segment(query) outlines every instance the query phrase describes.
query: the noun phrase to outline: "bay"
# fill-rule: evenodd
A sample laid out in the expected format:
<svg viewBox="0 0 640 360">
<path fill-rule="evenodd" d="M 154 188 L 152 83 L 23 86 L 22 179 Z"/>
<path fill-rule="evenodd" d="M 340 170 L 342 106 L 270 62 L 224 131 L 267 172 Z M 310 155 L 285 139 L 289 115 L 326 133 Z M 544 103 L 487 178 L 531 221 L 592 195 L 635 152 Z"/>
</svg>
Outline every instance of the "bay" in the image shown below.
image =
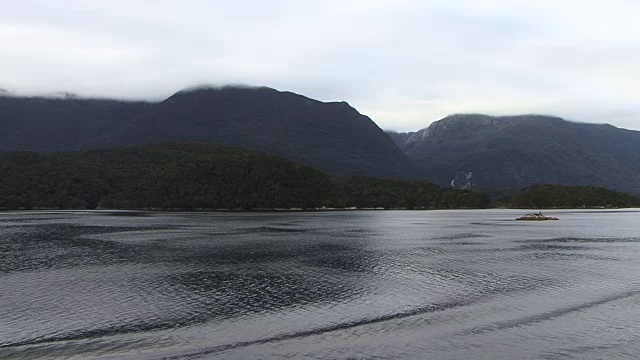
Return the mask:
<svg viewBox="0 0 640 360">
<path fill-rule="evenodd" d="M 561 221 L 521 222 L 513 220 L 527 211 L 501 210 L 457 210 L 453 211 L 356 211 L 257 213 L 155 213 L 116 211 L 28 211 L 0 213 L 0 358 L 89 358 L 122 359 L 244 358 L 381 359 L 552 358 L 640 358 L 640 312 L 640 210 L 559 210 L 546 212 Z"/>
</svg>

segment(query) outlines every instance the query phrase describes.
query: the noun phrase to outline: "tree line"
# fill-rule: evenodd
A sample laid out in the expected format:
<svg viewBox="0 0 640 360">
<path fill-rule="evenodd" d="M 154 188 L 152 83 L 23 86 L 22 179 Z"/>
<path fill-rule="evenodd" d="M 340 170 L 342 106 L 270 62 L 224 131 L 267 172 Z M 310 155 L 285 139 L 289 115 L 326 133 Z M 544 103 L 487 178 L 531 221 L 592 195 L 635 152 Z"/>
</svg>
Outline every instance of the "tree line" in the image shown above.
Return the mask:
<svg viewBox="0 0 640 360">
<path fill-rule="evenodd" d="M 598 208 L 602 207 L 607 208 L 625 208 L 640 207 L 640 197 L 635 195 L 611 190 L 602 187 L 586 186 L 568 186 L 545 184 L 537 184 L 524 189 L 519 193 L 510 198 L 505 198 L 500 201 L 500 205 L 515 208 Z"/>
<path fill-rule="evenodd" d="M 331 177 L 317 170 L 269 154 L 210 144 L 176 143 L 127 149 L 45 154 L 26 152 L 0 153 L 0 209 L 186 209 L 229 209 L 233 210 L 343 208 L 353 207 L 360 208 L 448 209 L 453 208 L 483 208 L 491 205 L 487 195 L 477 192 L 439 187 L 427 181 L 413 180 L 389 180 L 366 177 Z"/>
</svg>

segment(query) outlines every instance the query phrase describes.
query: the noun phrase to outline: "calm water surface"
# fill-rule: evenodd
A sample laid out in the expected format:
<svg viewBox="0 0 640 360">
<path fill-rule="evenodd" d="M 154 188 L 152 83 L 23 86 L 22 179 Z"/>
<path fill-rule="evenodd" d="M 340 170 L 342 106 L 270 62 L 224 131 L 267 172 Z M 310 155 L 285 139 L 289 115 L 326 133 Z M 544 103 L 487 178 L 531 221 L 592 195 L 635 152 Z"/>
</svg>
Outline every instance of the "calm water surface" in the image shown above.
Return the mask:
<svg viewBox="0 0 640 360">
<path fill-rule="evenodd" d="M 482 358 L 501 359 L 640 358 L 640 211 L 549 211 L 562 220 L 554 222 L 513 222 L 523 211 L 485 210 L 481 211 L 396 211 L 234 214 L 201 213 L 59 212 L 0 212 L 0 358 L 209 359 L 300 358 L 323 359 L 459 359 Z"/>
</svg>

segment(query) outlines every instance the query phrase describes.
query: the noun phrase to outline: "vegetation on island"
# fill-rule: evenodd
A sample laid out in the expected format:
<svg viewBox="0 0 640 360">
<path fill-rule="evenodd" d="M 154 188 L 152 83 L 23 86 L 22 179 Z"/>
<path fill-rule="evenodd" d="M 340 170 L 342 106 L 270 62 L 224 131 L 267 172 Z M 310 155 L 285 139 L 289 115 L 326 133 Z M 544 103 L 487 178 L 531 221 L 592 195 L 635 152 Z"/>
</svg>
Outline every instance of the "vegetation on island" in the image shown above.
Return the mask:
<svg viewBox="0 0 640 360">
<path fill-rule="evenodd" d="M 63 209 L 233 209 L 251 210 L 258 209 L 323 208 L 405 208 L 409 209 L 464 208 L 480 208 L 489 206 L 490 202 L 488 196 L 476 192 L 439 187 L 426 181 L 408 180 L 387 180 L 364 177 L 331 177 L 315 169 L 269 154 L 217 145 L 194 143 L 175 143 L 127 149 L 45 154 L 26 152 L 0 153 L 0 209 L 33 209 L 40 208 Z"/>
</svg>

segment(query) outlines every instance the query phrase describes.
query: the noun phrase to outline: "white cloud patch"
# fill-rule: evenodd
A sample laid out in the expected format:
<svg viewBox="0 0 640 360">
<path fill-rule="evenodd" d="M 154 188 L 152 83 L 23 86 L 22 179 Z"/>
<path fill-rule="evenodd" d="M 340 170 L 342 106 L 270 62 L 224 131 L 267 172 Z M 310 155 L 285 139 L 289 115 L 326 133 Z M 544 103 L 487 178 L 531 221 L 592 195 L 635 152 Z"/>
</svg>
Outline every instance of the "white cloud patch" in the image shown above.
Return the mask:
<svg viewBox="0 0 640 360">
<path fill-rule="evenodd" d="M 603 122 L 640 130 L 640 23 L 635 19 L 640 12 L 640 2 L 620 0 L 598 1 L 552 0 L 385 0 L 319 1 L 275 0 L 167 1 L 117 0 L 107 1 L 61 0 L 53 2 L 26 0 L 4 3 L 0 18 L 0 67 L 3 71 L 0 87 L 26 93 L 69 91 L 92 96 L 159 99 L 187 86 L 202 83 L 240 83 L 270 86 L 324 100 L 346 100 L 386 129 L 415 130 L 453 112 L 483 112 L 493 114 L 534 113 L 554 114 L 578 121 Z"/>
</svg>

